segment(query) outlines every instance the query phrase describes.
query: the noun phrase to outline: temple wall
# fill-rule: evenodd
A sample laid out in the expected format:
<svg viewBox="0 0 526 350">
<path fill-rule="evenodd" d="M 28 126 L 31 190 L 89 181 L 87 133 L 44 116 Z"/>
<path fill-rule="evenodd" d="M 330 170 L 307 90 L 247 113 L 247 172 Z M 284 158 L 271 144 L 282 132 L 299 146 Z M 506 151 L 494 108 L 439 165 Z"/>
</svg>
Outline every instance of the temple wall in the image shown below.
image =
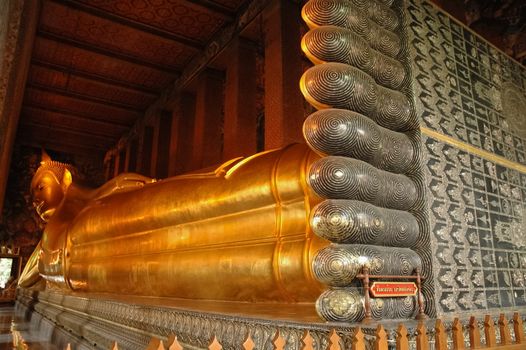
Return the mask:
<svg viewBox="0 0 526 350">
<path fill-rule="evenodd" d="M 9 168 L 12 147 L 14 142 L 29 64 L 33 40 L 35 33 L 39 5 L 39 1 L 21 1 L 7 0 L 0 3 L 0 213 L 2 209 Z"/>
<path fill-rule="evenodd" d="M 497 312 L 526 309 L 526 205 L 526 159 L 524 146 L 526 135 L 526 95 L 526 69 L 429 3 L 421 0 L 407 0 L 408 37 L 412 64 L 413 84 L 416 111 L 421 119 L 422 140 L 425 145 L 424 156 L 431 237 L 433 273 L 435 277 L 435 300 L 437 316 L 457 315 L 463 312 Z"/>
<path fill-rule="evenodd" d="M 4 55 L 6 44 L 6 40 L 8 28 L 8 18 L 10 1 L 5 1 L 1 3 L 0 4 L 0 57 L 4 57 Z"/>
<path fill-rule="evenodd" d="M 13 137 L 12 116 L 4 112 L 4 107 L 6 103 L 8 88 L 9 77 L 12 70 L 16 40 L 18 35 L 22 6 L 23 2 L 9 1 L 2 1 L 0 4 L 0 148 L 3 152 L 0 152 L 0 211 L 1 211 L 9 167 L 10 151 Z"/>
</svg>

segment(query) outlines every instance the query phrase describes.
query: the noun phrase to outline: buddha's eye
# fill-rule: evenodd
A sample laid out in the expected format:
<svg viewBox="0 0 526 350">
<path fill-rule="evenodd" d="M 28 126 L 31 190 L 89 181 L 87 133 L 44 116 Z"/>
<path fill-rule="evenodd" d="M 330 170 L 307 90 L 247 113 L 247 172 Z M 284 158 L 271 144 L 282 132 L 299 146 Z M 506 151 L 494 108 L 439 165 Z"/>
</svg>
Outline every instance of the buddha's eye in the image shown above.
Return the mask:
<svg viewBox="0 0 526 350">
<path fill-rule="evenodd" d="M 39 184 L 37 188 L 39 191 L 43 190 L 45 187 L 45 185 L 43 184 Z"/>
</svg>

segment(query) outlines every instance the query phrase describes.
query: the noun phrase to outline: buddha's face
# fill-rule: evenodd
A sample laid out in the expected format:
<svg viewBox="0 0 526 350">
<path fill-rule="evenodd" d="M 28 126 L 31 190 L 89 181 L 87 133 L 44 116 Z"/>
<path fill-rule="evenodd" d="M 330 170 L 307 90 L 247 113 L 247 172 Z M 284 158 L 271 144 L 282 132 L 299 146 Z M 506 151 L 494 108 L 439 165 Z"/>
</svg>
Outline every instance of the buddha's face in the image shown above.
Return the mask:
<svg viewBox="0 0 526 350">
<path fill-rule="evenodd" d="M 57 178 L 51 171 L 41 171 L 32 181 L 31 188 L 31 192 L 33 200 L 33 204 L 39 216 L 45 221 L 49 220 L 49 219 L 63 200 L 64 194 L 60 181 Z"/>
</svg>

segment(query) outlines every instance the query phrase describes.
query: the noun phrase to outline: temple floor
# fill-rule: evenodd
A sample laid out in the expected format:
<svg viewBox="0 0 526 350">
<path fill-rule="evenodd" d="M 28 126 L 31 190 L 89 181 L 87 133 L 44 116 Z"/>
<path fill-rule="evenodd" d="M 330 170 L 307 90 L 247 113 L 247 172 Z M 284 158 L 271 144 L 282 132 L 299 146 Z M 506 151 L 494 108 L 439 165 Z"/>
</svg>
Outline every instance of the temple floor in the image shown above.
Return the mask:
<svg viewBox="0 0 526 350">
<path fill-rule="evenodd" d="M 0 350 L 9 349 L 25 349 L 23 344 L 27 345 L 27 348 L 33 350 L 57 350 L 62 348 L 55 345 L 54 337 L 57 335 L 52 324 L 48 322 L 32 322 L 24 321 L 24 315 L 16 312 L 14 306 L 9 304 L 3 305 L 0 304 Z"/>
</svg>

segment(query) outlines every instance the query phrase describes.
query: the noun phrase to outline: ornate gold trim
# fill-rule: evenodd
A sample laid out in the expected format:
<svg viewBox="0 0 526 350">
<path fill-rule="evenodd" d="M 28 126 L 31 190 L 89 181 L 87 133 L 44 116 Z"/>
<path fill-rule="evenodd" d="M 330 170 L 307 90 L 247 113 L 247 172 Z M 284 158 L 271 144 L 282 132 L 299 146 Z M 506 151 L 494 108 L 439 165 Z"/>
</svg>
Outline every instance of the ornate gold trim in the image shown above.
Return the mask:
<svg viewBox="0 0 526 350">
<path fill-rule="evenodd" d="M 448 144 L 455 147 L 473 154 L 485 159 L 506 167 L 512 169 L 516 170 L 523 173 L 526 173 L 526 166 L 516 162 L 507 159 L 490 152 L 483 150 L 456 139 L 425 127 L 421 127 L 421 132 L 425 135 Z"/>
</svg>

